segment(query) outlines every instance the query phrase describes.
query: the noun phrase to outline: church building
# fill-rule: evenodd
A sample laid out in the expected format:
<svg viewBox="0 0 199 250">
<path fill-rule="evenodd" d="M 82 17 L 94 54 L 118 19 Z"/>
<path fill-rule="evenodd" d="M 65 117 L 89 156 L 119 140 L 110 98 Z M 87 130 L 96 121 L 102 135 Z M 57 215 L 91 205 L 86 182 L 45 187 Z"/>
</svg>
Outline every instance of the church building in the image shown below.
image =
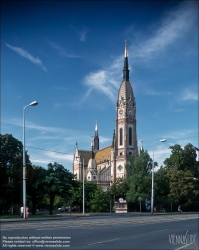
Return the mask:
<svg viewBox="0 0 199 250">
<path fill-rule="evenodd" d="M 136 106 L 135 99 L 132 86 L 129 80 L 128 53 L 127 47 L 127 43 L 125 40 L 124 58 L 123 79 L 118 92 L 118 96 L 116 106 L 116 122 L 115 129 L 113 135 L 112 143 L 110 146 L 100 149 L 99 145 L 98 125 L 96 121 L 94 137 L 91 143 L 91 150 L 79 150 L 77 142 L 73 162 L 73 174 L 77 175 L 77 180 L 82 180 L 83 178 L 88 181 L 96 181 L 98 185 L 103 187 L 104 190 L 106 190 L 115 182 L 117 178 L 125 178 L 126 172 L 125 165 L 128 163 L 130 156 L 138 157 L 137 137 L 136 130 Z M 84 165 L 84 171 L 82 170 Z"/>
</svg>

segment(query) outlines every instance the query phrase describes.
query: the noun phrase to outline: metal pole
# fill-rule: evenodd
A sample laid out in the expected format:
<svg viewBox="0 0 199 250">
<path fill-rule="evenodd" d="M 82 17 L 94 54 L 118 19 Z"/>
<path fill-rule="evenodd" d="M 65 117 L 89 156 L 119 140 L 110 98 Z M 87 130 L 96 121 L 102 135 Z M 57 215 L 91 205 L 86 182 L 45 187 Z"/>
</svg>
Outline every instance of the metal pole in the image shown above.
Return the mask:
<svg viewBox="0 0 199 250">
<path fill-rule="evenodd" d="M 152 173 L 152 184 L 151 199 L 151 214 L 153 214 L 154 204 L 154 145 L 156 141 L 154 141 L 153 144 L 153 158 Z"/>
<path fill-rule="evenodd" d="M 85 213 L 85 196 L 84 183 L 84 157 L 83 159 L 83 216 Z"/>
<path fill-rule="evenodd" d="M 140 200 L 140 214 L 141 212 L 141 198 Z"/>
<path fill-rule="evenodd" d="M 25 148 L 25 108 L 29 106 L 34 106 L 38 105 L 38 102 L 34 101 L 32 102 L 28 105 L 26 105 L 23 109 L 23 216 L 24 214 L 23 218 L 26 219 L 26 165 Z"/>
<path fill-rule="evenodd" d="M 25 151 L 25 108 L 27 107 L 26 105 L 23 109 L 23 218 L 26 219 L 26 166 Z"/>
</svg>

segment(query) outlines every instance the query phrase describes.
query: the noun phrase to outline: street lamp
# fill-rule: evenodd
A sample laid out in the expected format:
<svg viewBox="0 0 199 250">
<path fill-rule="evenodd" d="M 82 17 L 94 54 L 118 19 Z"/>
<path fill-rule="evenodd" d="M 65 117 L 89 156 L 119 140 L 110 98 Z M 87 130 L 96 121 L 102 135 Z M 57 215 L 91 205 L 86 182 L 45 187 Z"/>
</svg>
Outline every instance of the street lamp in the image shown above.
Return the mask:
<svg viewBox="0 0 199 250">
<path fill-rule="evenodd" d="M 154 141 L 153 144 L 153 158 L 152 173 L 152 184 L 151 199 L 151 214 L 153 214 L 154 206 L 154 145 L 157 141 Z M 166 139 L 162 139 L 160 140 L 159 141 L 160 142 L 166 142 Z"/>
<path fill-rule="evenodd" d="M 26 105 L 23 109 L 23 218 L 26 219 L 26 167 L 25 150 L 25 108 L 29 106 L 34 106 L 38 105 L 38 102 L 34 101 L 32 102 L 28 105 Z"/>
<path fill-rule="evenodd" d="M 85 213 L 85 191 L 84 178 L 84 159 L 82 156 L 83 170 L 83 216 Z M 81 159 L 81 157 L 77 156 L 76 159 L 79 158 Z"/>
</svg>

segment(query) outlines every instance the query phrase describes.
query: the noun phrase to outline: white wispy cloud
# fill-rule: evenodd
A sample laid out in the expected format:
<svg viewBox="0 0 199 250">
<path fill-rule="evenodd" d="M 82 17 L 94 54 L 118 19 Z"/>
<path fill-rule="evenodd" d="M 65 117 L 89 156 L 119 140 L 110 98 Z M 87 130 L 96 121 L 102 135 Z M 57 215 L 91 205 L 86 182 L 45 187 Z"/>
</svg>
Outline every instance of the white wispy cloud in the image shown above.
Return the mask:
<svg viewBox="0 0 199 250">
<path fill-rule="evenodd" d="M 107 138 L 102 136 L 99 137 L 100 143 L 103 143 L 101 144 L 108 142 L 109 141 L 111 145 L 111 138 Z"/>
<path fill-rule="evenodd" d="M 67 145 L 74 145 L 74 142 L 77 141 L 81 144 L 82 143 L 84 144 L 87 140 L 90 146 L 90 142 L 88 138 L 90 138 L 90 134 L 82 133 L 82 131 L 77 130 L 67 129 L 59 127 L 41 126 L 33 123 L 26 120 L 26 130 L 30 129 L 39 131 L 39 135 L 28 139 L 28 145 L 30 146 L 32 141 L 53 141 L 51 140 L 57 141 L 59 140 L 64 142 Z M 22 128 L 23 126 L 22 120 L 18 119 L 7 119 L 9 120 L 4 120 L 3 119 L 2 124 L 10 124 L 16 126 L 18 126 Z M 104 143 L 111 140 L 112 139 L 108 138 L 101 136 L 100 139 L 101 142 Z M 93 134 L 94 132 L 94 127 L 93 129 Z"/>
<path fill-rule="evenodd" d="M 67 50 L 61 47 L 61 46 L 54 43 L 48 40 L 47 40 L 50 45 L 55 49 L 56 49 L 56 50 L 61 57 L 74 58 L 79 58 L 80 56 L 74 54 L 66 51 Z"/>
<path fill-rule="evenodd" d="M 193 30 L 194 25 L 197 25 L 197 4 L 193 1 L 186 1 L 179 4 L 177 8 L 167 13 L 163 16 L 155 30 L 150 33 L 147 37 L 137 38 L 140 39 L 133 42 L 135 43 L 128 47 L 129 55 L 130 58 L 136 57 L 136 61 L 134 58 L 132 61 L 134 65 L 140 62 L 142 62 L 148 59 L 154 58 L 167 49 L 171 45 L 177 45 L 177 41 L 182 38 L 186 38 L 189 32 Z M 123 66 L 123 54 L 116 57 L 112 57 L 108 68 L 103 67 L 97 71 L 91 72 L 84 77 L 84 83 L 88 88 L 87 92 L 84 98 L 85 101 L 88 98 L 91 91 L 95 90 L 99 92 L 103 93 L 115 104 L 116 99 L 118 95 L 116 95 L 119 84 L 118 79 L 122 78 L 121 74 L 122 74 L 121 70 Z M 149 89 L 146 94 L 155 95 L 160 95 L 165 93 L 154 91 Z M 135 32 L 129 36 L 134 40 Z M 196 99 L 195 95 L 191 97 Z M 134 69 L 130 64 L 130 68 Z M 190 95 L 186 97 L 186 98 L 190 98 Z M 131 65 L 131 60 L 129 60 L 129 61 Z"/>
<path fill-rule="evenodd" d="M 186 129 L 182 130 L 176 130 L 170 131 L 165 134 L 164 133 L 164 137 L 168 139 L 168 141 L 177 140 L 175 141 L 185 140 L 191 138 L 195 136 L 197 137 L 198 130 L 197 132 L 197 130 L 189 129 Z"/>
<path fill-rule="evenodd" d="M 42 69 L 42 70 L 47 71 L 45 66 L 43 64 L 41 60 L 37 57 L 36 58 L 31 55 L 30 53 L 25 50 L 21 48 L 12 46 L 6 43 L 5 44 L 6 46 L 11 49 L 17 53 L 21 56 L 25 58 L 34 64 Z"/>
<path fill-rule="evenodd" d="M 86 98 L 88 97 L 92 90 L 94 90 L 94 89 L 100 92 L 102 92 L 110 98 L 113 103 L 115 103 L 116 97 L 117 89 L 115 86 L 115 81 L 112 77 L 110 73 L 110 72 L 103 70 L 98 70 L 100 71 L 90 73 L 90 74 L 85 77 L 84 81 L 85 85 L 89 87 L 89 88 L 86 94 Z"/>
<path fill-rule="evenodd" d="M 78 35 L 79 39 L 81 42 L 85 42 L 86 41 L 86 37 L 87 33 L 91 30 L 89 29 L 86 27 L 85 27 L 80 30 L 77 28 L 73 26 L 71 26 L 73 29 Z"/>
<path fill-rule="evenodd" d="M 33 123 L 26 120 L 26 129 L 33 129 L 38 130 L 43 133 L 43 132 L 47 132 L 56 133 L 59 131 L 60 133 L 69 132 L 71 131 L 61 128 L 45 126 L 41 126 Z M 11 119 L 2 121 L 5 123 L 13 125 L 22 127 L 23 125 L 21 120 L 16 118 L 17 119 L 13 118 Z"/>
<path fill-rule="evenodd" d="M 155 55 L 154 53 L 163 51 L 169 47 L 167 46 L 174 44 L 179 38 L 186 37 L 189 32 L 197 25 L 198 19 L 197 21 L 198 11 L 197 2 L 191 1 L 183 1 L 176 9 L 169 12 L 165 14 L 165 16 L 162 20 L 160 25 L 157 29 L 152 36 L 142 42 L 137 46 L 133 45 L 129 48 L 133 50 L 132 57 L 141 57 L 145 59 L 154 57 Z"/>
<path fill-rule="evenodd" d="M 158 167 L 155 168 L 155 171 L 157 171 L 162 164 L 163 167 L 165 159 L 169 157 L 171 153 L 171 151 L 168 147 L 168 145 L 156 145 L 155 150 L 154 148 L 154 162 L 157 162 L 158 163 Z M 153 158 L 153 151 L 151 150 L 148 151 L 148 152 L 151 158 Z"/>
<path fill-rule="evenodd" d="M 56 159 L 59 160 L 72 161 L 74 156 L 74 155 L 65 154 L 61 154 L 54 152 L 47 152 L 45 153 L 48 158 Z"/>
<path fill-rule="evenodd" d="M 192 88 L 193 89 L 187 88 L 183 90 L 181 95 L 181 99 L 184 101 L 198 101 L 198 89 L 197 91 L 195 87 L 195 90 Z"/>
</svg>

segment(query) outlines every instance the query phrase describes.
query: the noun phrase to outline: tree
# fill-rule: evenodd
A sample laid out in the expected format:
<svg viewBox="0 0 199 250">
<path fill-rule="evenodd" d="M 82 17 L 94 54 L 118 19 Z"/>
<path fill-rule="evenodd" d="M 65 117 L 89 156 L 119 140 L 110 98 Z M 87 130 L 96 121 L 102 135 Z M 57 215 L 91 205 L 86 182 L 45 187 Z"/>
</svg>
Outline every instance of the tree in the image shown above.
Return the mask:
<svg viewBox="0 0 199 250">
<path fill-rule="evenodd" d="M 195 178 L 193 174 L 190 170 L 185 171 L 181 170 L 175 170 L 169 170 L 167 174 L 169 178 L 169 182 L 170 192 L 168 196 L 173 199 L 173 200 L 179 204 L 183 205 L 185 209 L 186 208 L 192 209 L 195 207 L 193 206 L 198 206 L 199 194 L 199 183 L 198 178 Z"/>
<path fill-rule="evenodd" d="M 53 165 L 52 163 L 48 164 L 48 168 L 46 172 L 46 175 L 43 181 L 45 191 L 48 196 L 50 200 L 49 212 L 51 216 L 53 213 L 53 208 L 55 196 L 59 195 L 62 196 L 66 197 L 71 194 L 70 193 L 72 189 L 73 180 L 75 176 L 66 169 L 62 165 L 55 162 Z"/>
<path fill-rule="evenodd" d="M 36 207 L 38 203 L 42 201 L 42 200 L 45 195 L 44 183 L 43 180 L 45 179 L 47 170 L 40 166 L 29 165 L 27 168 L 27 192 L 29 199 L 31 203 L 32 210 L 32 214 L 36 214 Z"/>
<path fill-rule="evenodd" d="M 11 204 L 15 204 L 22 205 L 22 182 L 23 160 L 23 146 L 22 142 L 13 137 L 11 134 L 7 134 L 3 135 L 0 134 L 1 151 L 0 158 L 0 169 L 1 173 L 0 178 L 0 191 L 1 189 L 0 198 L 0 214 L 4 210 L 10 208 Z M 25 154 L 26 160 L 27 167 L 30 163 L 29 157 L 26 150 Z"/>
<path fill-rule="evenodd" d="M 166 169 L 161 166 L 159 170 L 154 174 L 154 201 L 155 199 L 154 206 L 157 207 L 162 206 L 168 210 L 171 203 L 173 200 L 170 198 L 169 197 L 170 190 L 169 183 L 169 178 L 168 174 L 169 170 Z"/>
<path fill-rule="evenodd" d="M 128 202 L 138 203 L 137 202 L 139 197 L 140 197 L 144 200 L 146 198 L 150 196 L 150 191 L 149 187 L 151 184 L 151 175 L 152 161 L 147 151 L 141 151 L 139 156 L 136 158 L 132 158 L 130 162 L 126 167 L 127 171 L 127 180 L 129 184 L 129 190 L 126 195 L 126 198 Z"/>
<path fill-rule="evenodd" d="M 122 178 L 118 178 L 117 177 L 116 182 L 113 183 L 110 188 L 107 192 L 110 198 L 111 196 L 112 200 L 114 197 L 114 200 L 119 200 L 117 199 L 122 198 L 126 199 L 126 194 L 129 189 L 129 185 L 127 180 Z"/>
<path fill-rule="evenodd" d="M 164 164 L 165 164 L 165 168 L 169 170 L 181 170 L 185 171 L 189 170 L 193 173 L 195 177 L 199 174 L 198 170 L 196 158 L 197 154 L 196 153 L 196 149 L 193 145 L 189 143 L 182 149 L 180 145 L 177 144 L 169 147 L 171 149 L 171 153 L 170 157 L 165 159 Z"/>
<path fill-rule="evenodd" d="M 77 180 L 79 181 L 75 181 L 75 185 L 73 185 L 72 194 L 72 200 L 74 205 L 78 205 L 82 211 L 83 209 L 83 181 L 81 180 Z M 85 207 L 86 211 L 89 210 L 90 210 L 90 202 L 93 196 L 93 195 L 97 189 L 97 185 L 96 181 L 84 181 L 85 199 Z"/>
<path fill-rule="evenodd" d="M 92 198 L 89 203 L 91 211 L 92 212 L 107 212 L 109 209 L 109 200 L 110 202 L 109 196 L 107 192 L 103 191 L 103 189 L 99 187 L 93 194 Z"/>
</svg>

